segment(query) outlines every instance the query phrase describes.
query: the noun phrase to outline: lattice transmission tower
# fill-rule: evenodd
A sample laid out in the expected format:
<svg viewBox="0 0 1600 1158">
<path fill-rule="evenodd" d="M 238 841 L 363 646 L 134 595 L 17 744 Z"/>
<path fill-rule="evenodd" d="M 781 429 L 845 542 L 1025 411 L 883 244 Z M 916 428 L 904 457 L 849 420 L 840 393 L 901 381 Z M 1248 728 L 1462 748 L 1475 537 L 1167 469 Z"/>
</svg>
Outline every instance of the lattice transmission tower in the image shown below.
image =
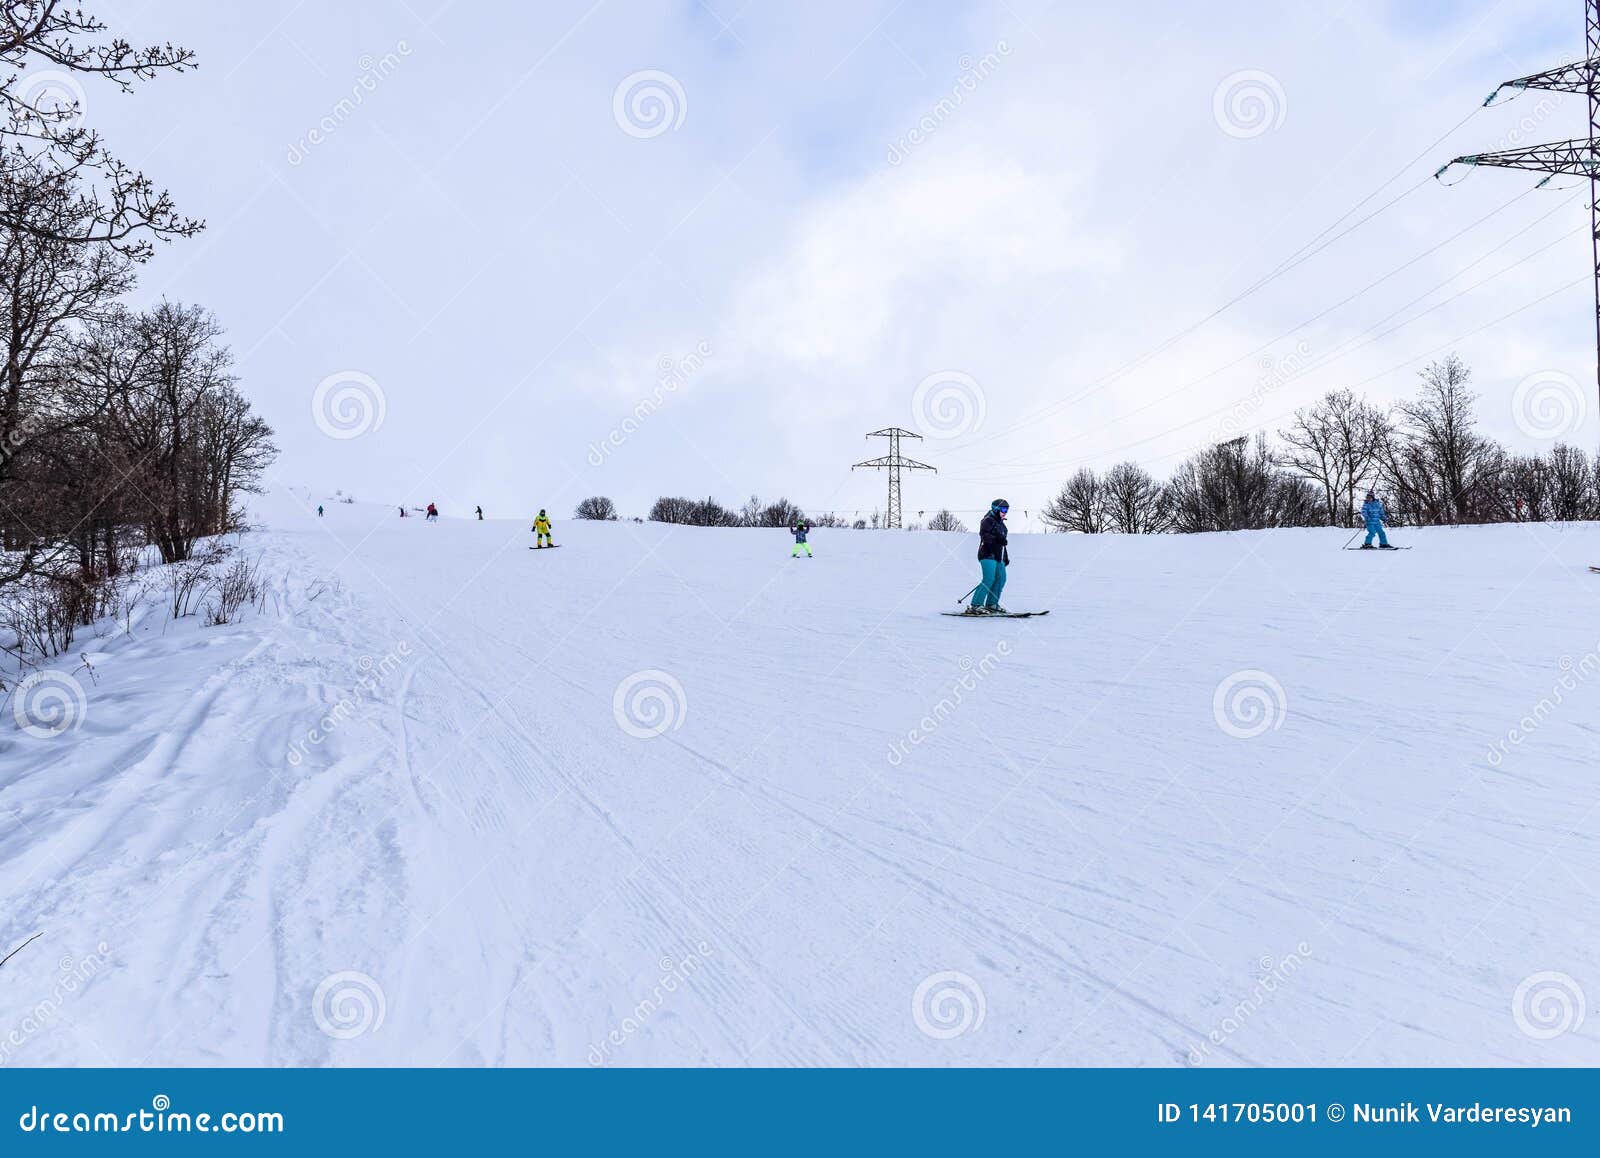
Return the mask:
<svg viewBox="0 0 1600 1158">
<path fill-rule="evenodd" d="M 900 452 L 900 438 L 905 437 L 921 439 L 922 435 L 897 427 L 870 432 L 866 437 L 887 437 L 890 441 L 890 453 L 886 456 L 854 464 L 851 469 L 864 468 L 880 468 L 888 470 L 888 513 L 886 526 L 890 528 L 902 528 L 901 470 L 922 470 L 937 471 L 931 465 L 903 457 Z"/>
<path fill-rule="evenodd" d="M 1502 83 L 1483 103 L 1487 107 L 1503 89 L 1538 90 L 1586 94 L 1588 101 L 1589 129 L 1587 138 L 1457 157 L 1438 171 L 1437 178 L 1454 164 L 1478 165 L 1584 177 L 1590 181 L 1591 253 L 1595 282 L 1596 384 L 1600 392 L 1600 0 L 1585 0 L 1586 52 L 1585 59 Z"/>
</svg>

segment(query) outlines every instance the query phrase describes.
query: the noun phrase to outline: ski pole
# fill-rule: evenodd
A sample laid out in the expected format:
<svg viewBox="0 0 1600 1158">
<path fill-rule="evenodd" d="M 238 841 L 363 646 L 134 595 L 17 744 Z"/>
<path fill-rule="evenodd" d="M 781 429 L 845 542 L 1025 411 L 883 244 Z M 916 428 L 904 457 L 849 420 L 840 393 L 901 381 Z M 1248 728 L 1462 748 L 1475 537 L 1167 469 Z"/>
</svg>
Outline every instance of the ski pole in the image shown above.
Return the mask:
<svg viewBox="0 0 1600 1158">
<path fill-rule="evenodd" d="M 968 598 L 982 586 L 982 583 L 980 582 L 963 595 L 956 600 L 957 603 L 965 602 Z"/>
<path fill-rule="evenodd" d="M 1348 549 L 1351 542 L 1354 542 L 1355 538 L 1361 534 L 1361 529 L 1358 528 L 1346 543 L 1342 549 Z"/>
</svg>

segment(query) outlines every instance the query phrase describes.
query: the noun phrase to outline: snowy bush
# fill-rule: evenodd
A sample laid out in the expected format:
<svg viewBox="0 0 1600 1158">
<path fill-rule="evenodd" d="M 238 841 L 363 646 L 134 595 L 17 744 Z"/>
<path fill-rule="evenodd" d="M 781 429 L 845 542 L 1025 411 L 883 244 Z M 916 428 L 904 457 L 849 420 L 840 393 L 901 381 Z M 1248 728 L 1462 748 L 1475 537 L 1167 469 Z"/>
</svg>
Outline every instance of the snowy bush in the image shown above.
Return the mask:
<svg viewBox="0 0 1600 1158">
<path fill-rule="evenodd" d="M 90 585 L 79 577 L 35 573 L 7 587 L 0 609 L 0 625 L 13 636 L 18 652 L 52 656 L 59 655 L 70 647 L 77 627 L 82 624 L 86 609 L 93 601 Z"/>
<path fill-rule="evenodd" d="M 232 547 L 218 539 L 202 540 L 185 560 L 167 565 L 168 608 L 171 618 L 178 619 L 193 614 L 199 598 L 211 588 L 217 571 L 232 553 Z"/>
<path fill-rule="evenodd" d="M 260 562 L 259 557 L 253 560 L 238 559 L 214 581 L 209 590 L 204 622 L 209 626 L 220 626 L 235 622 L 243 609 L 254 604 L 261 598 L 264 585 L 259 575 Z"/>
</svg>

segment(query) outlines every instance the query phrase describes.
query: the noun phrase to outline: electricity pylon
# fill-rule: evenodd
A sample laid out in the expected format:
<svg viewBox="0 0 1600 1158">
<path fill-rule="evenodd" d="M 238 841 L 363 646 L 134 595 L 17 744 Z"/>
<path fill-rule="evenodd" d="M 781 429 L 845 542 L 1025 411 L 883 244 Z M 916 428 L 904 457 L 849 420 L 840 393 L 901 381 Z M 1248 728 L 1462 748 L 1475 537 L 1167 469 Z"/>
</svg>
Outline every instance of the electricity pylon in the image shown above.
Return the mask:
<svg viewBox="0 0 1600 1158">
<path fill-rule="evenodd" d="M 886 437 L 890 439 L 890 453 L 886 456 L 854 464 L 851 469 L 863 468 L 888 468 L 888 514 L 886 526 L 890 528 L 902 527 L 901 506 L 901 470 L 922 470 L 937 471 L 931 465 L 903 457 L 900 453 L 900 437 L 922 438 L 919 434 L 896 427 L 870 432 L 866 437 Z"/>
<path fill-rule="evenodd" d="M 1455 164 L 1478 165 L 1584 177 L 1591 182 L 1591 254 L 1595 280 L 1596 381 L 1600 391 L 1600 0 L 1585 0 L 1586 59 L 1502 83 L 1483 103 L 1489 105 L 1502 89 L 1539 90 L 1587 94 L 1589 111 L 1589 133 L 1587 138 L 1459 157 L 1440 169 L 1436 177 Z"/>
</svg>

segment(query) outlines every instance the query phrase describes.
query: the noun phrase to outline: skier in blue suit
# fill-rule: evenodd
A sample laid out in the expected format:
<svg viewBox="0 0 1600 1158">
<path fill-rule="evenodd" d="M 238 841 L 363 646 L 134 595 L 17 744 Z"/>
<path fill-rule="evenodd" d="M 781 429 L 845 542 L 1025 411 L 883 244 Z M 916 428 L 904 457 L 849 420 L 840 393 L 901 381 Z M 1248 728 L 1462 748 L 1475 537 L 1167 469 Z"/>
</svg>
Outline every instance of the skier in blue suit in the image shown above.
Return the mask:
<svg viewBox="0 0 1600 1158">
<path fill-rule="evenodd" d="M 1379 549 L 1393 549 L 1387 541 L 1384 525 L 1386 514 L 1384 504 L 1377 497 L 1374 491 L 1369 490 L 1361 510 L 1367 533 L 1362 549 L 1373 549 L 1373 538 L 1377 538 L 1379 542 Z"/>
<path fill-rule="evenodd" d="M 998 602 L 1006 581 L 1006 571 L 1009 560 L 1007 545 L 1008 530 L 1004 521 L 1009 509 L 1008 501 L 996 498 L 980 524 L 980 539 L 978 557 L 982 571 L 982 581 L 974 592 L 967 614 L 1009 614 Z"/>
</svg>

